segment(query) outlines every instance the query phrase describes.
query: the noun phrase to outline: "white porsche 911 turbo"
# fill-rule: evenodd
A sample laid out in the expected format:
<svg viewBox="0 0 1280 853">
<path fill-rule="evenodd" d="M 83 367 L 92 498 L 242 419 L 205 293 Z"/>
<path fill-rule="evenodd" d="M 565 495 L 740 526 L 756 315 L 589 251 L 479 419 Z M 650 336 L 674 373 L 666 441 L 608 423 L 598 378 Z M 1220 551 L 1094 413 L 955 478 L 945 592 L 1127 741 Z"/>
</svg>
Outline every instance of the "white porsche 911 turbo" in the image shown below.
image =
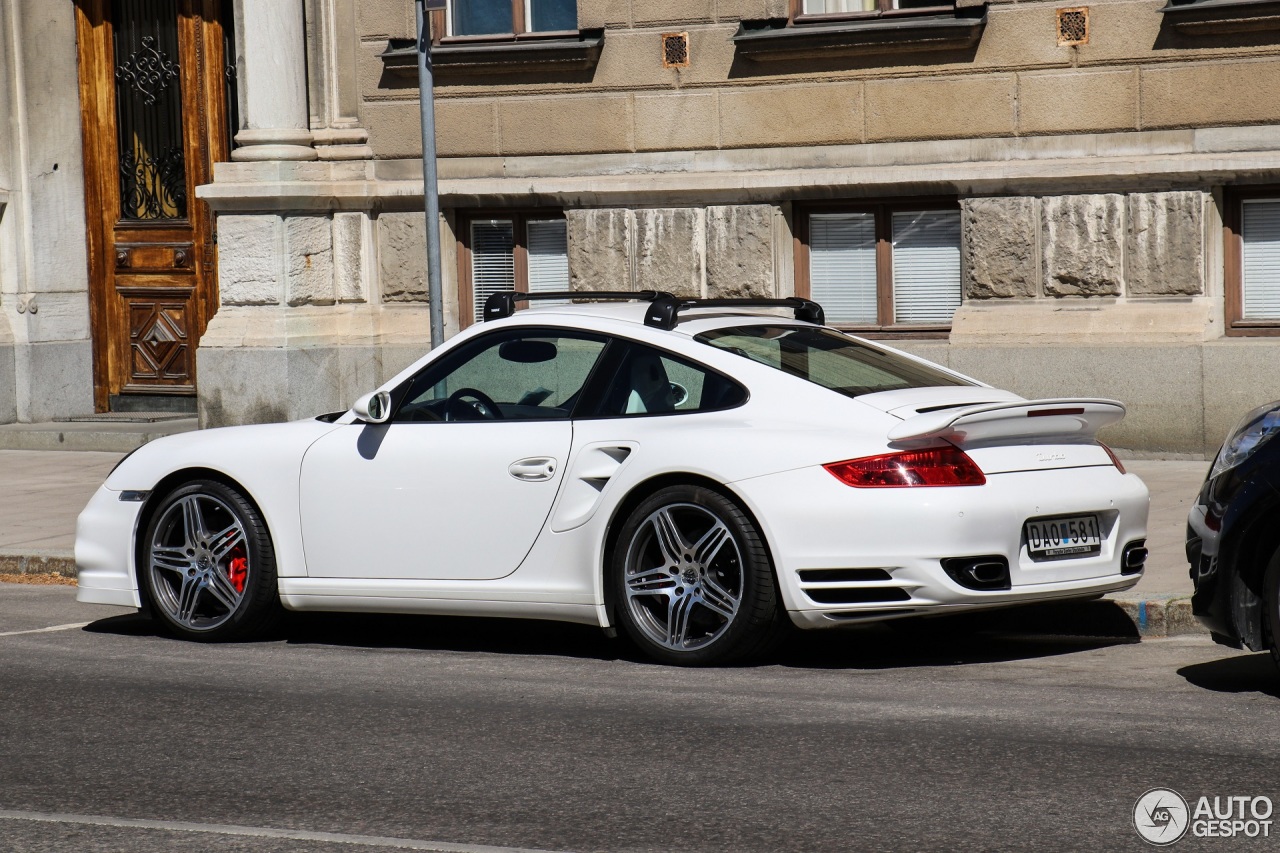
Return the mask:
<svg viewBox="0 0 1280 853">
<path fill-rule="evenodd" d="M 915 357 L 825 328 L 821 308 L 808 300 L 693 300 L 649 293 L 495 294 L 486 305 L 485 320 L 448 341 L 345 412 L 292 423 L 224 428 L 172 436 L 145 445 L 118 465 L 78 518 L 79 601 L 142 607 L 182 638 L 213 640 L 244 639 L 266 630 L 284 609 L 521 617 L 564 620 L 623 630 L 647 654 L 673 664 L 713 664 L 748 658 L 771 646 L 789 623 L 814 629 L 935 612 L 1094 596 L 1134 586 L 1144 567 L 1148 492 L 1095 437 L 1098 429 L 1124 417 L 1121 403 L 1094 399 L 1025 400 Z M 515 312 L 516 301 L 561 300 Z"/>
</svg>

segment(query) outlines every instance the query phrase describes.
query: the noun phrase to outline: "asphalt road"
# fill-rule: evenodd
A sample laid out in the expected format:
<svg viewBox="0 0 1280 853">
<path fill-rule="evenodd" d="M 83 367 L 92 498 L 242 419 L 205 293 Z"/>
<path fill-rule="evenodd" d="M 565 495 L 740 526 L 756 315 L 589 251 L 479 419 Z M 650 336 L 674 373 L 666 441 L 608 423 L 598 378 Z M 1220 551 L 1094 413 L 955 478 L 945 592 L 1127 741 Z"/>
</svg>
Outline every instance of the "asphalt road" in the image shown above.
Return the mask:
<svg viewBox="0 0 1280 853">
<path fill-rule="evenodd" d="M 881 629 L 797 636 L 775 658 L 755 667 L 693 671 L 650 665 L 597 631 L 570 626 L 476 620 L 315 616 L 293 618 L 275 640 L 239 645 L 200 645 L 167 639 L 124 611 L 76 605 L 70 588 L 0 585 L 0 851 L 352 851 L 382 849 L 480 850 L 491 847 L 566 851 L 1147 850 L 1131 824 L 1134 803 L 1147 789 L 1165 785 L 1187 796 L 1267 796 L 1280 803 L 1280 679 L 1267 656 L 1236 653 L 1195 637 L 1138 643 L 980 630 L 974 621 L 917 632 Z M 1280 828 L 1264 841 L 1183 838 L 1174 849 L 1280 849 Z"/>
</svg>

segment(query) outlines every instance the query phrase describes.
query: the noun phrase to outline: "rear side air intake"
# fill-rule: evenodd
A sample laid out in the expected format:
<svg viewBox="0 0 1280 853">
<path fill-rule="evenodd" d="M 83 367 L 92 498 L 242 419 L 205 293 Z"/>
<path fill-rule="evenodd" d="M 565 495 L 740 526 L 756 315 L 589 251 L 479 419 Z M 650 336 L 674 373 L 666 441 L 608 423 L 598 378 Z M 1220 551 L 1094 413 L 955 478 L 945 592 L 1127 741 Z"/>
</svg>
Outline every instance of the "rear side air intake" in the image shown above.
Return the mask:
<svg viewBox="0 0 1280 853">
<path fill-rule="evenodd" d="M 824 568 L 800 570 L 797 574 L 804 594 L 817 604 L 846 605 L 873 604 L 909 601 L 912 593 L 895 583 L 891 573 L 884 568 Z"/>
<path fill-rule="evenodd" d="M 910 601 L 911 597 L 908 592 L 898 587 L 882 586 L 877 587 L 805 589 L 805 594 L 819 604 L 859 604 Z"/>
</svg>

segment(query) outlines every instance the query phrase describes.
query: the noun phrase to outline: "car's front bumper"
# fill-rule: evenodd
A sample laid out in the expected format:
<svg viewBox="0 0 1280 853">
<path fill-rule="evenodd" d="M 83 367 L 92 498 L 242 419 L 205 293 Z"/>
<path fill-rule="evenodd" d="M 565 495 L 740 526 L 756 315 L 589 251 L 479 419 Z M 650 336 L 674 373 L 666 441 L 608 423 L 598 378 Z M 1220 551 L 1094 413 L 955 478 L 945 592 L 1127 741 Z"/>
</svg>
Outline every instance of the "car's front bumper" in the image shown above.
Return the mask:
<svg viewBox="0 0 1280 853">
<path fill-rule="evenodd" d="M 1113 465 L 989 475 L 983 487 L 858 489 L 845 485 L 818 466 L 734 483 L 765 530 L 774 557 L 784 603 L 793 621 L 802 627 L 823 627 L 933 612 L 995 607 L 1068 598 L 1087 598 L 1131 588 L 1141 579 L 1141 572 L 1125 573 L 1121 565 L 1124 548 L 1145 541 L 1149 499 L 1147 488 L 1136 475 L 1123 475 Z M 1096 513 L 1106 531 L 1098 555 L 1042 561 L 1031 560 L 1022 530 L 1026 519 Z M 1009 588 L 981 590 L 960 585 L 943 568 L 942 560 L 978 556 L 1002 557 L 1008 562 Z M 849 570 L 848 578 L 833 582 L 813 580 L 832 570 Z"/>
<path fill-rule="evenodd" d="M 135 501 L 121 501 L 121 492 L 104 487 L 98 489 L 78 518 L 75 551 L 78 579 L 77 602 L 105 604 L 141 608 L 141 601 L 133 561 L 135 530 L 142 503 Z"/>
</svg>

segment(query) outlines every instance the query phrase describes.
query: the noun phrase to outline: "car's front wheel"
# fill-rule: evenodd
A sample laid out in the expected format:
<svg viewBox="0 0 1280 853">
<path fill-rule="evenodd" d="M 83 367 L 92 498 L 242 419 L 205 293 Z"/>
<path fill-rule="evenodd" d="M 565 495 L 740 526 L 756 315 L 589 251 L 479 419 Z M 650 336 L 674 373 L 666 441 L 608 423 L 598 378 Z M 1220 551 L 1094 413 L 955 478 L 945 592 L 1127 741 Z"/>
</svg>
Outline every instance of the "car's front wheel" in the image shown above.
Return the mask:
<svg viewBox="0 0 1280 853">
<path fill-rule="evenodd" d="M 1264 578 L 1264 586 L 1263 605 L 1265 609 L 1264 624 L 1270 651 L 1277 668 L 1280 668 L 1280 548 L 1272 557 Z"/>
<path fill-rule="evenodd" d="M 215 480 L 197 480 L 178 488 L 163 498 L 144 534 L 140 575 L 153 610 L 174 633 L 185 638 L 212 641 L 247 639 L 266 631 L 280 614 L 274 553 L 267 528 L 258 510 L 238 491 Z"/>
<path fill-rule="evenodd" d="M 779 608 L 772 568 L 763 538 L 751 519 L 723 495 L 704 487 L 680 485 L 662 489 L 638 505 L 623 525 L 614 552 L 612 575 L 615 609 L 624 631 L 642 650 L 661 661 L 682 665 L 705 665 L 729 663 L 763 653 L 781 636 L 785 619 Z"/>
</svg>

